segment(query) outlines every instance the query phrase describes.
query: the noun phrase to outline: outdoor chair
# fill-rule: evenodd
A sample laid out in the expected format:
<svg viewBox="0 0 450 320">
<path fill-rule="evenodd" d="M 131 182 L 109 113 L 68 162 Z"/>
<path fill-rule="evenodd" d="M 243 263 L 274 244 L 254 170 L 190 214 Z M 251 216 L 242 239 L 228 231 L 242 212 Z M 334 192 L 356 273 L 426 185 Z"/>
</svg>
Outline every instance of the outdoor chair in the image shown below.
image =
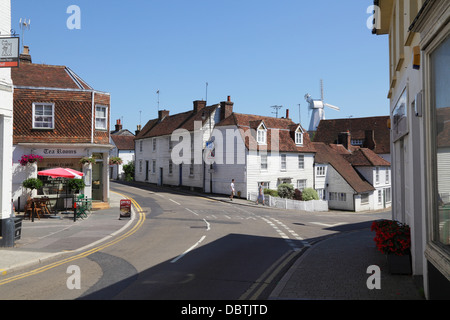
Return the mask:
<svg viewBox="0 0 450 320">
<path fill-rule="evenodd" d="M 28 215 L 30 219 L 32 218 L 33 210 L 33 203 L 34 201 L 30 198 L 29 198 L 25 206 L 25 211 L 24 216 Z M 42 214 L 43 213 L 42 208 L 35 203 L 35 212 L 39 220 L 40 220 L 40 214 Z"/>
</svg>

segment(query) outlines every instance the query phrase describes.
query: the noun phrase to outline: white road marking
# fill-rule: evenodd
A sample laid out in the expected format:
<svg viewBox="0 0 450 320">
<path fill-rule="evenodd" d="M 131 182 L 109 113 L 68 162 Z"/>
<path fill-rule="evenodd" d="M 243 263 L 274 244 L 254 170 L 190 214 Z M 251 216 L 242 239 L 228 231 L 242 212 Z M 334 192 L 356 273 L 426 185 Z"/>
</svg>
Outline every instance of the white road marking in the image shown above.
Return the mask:
<svg viewBox="0 0 450 320">
<path fill-rule="evenodd" d="M 312 222 L 310 223 L 314 224 L 327 227 L 329 228 L 330 227 L 335 227 L 337 226 L 347 224 L 345 223 L 340 223 L 332 224 L 328 224 L 317 222 Z"/>
<path fill-rule="evenodd" d="M 182 205 L 181 204 L 169 198 L 169 200 L 178 205 Z"/>
<path fill-rule="evenodd" d="M 192 246 L 187 250 L 176 258 L 171 261 L 171 263 L 176 263 L 176 262 L 187 254 L 198 246 L 206 237 L 207 236 L 202 236 L 202 237 L 197 243 Z"/>
</svg>

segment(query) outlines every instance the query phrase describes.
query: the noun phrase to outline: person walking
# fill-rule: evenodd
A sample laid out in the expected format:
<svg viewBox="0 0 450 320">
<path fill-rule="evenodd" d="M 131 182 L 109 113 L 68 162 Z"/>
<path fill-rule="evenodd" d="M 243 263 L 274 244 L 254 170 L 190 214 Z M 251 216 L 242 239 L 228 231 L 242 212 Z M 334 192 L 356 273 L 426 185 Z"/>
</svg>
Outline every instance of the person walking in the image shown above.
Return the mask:
<svg viewBox="0 0 450 320">
<path fill-rule="evenodd" d="M 230 185 L 230 190 L 231 188 L 230 193 L 231 191 L 230 200 L 231 201 L 233 201 L 233 197 L 235 193 L 234 179 L 232 179 L 232 181 Z"/>
<path fill-rule="evenodd" d="M 265 204 L 264 201 L 264 184 L 262 181 L 259 187 L 258 194 L 258 196 L 256 201 L 256 205 L 258 205 L 259 201 L 261 200 L 261 201 L 263 205 Z"/>
</svg>

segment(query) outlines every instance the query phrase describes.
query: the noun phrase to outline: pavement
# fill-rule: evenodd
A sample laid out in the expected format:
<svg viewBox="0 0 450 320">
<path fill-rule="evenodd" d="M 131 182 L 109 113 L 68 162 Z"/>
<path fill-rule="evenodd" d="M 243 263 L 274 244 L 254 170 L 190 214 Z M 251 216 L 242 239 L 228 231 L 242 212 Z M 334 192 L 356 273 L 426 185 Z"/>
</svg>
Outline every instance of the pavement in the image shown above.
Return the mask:
<svg viewBox="0 0 450 320">
<path fill-rule="evenodd" d="M 339 233 L 302 249 L 295 260 L 269 296 L 269 300 L 424 300 L 423 291 L 416 284 L 422 282 L 410 275 L 391 275 L 387 270 L 387 263 L 384 255 L 376 250 L 373 240 L 374 234 L 368 228 L 355 231 Z M 93 212 L 84 220 L 73 221 L 73 214 L 59 214 L 57 218 L 35 219 L 33 223 L 29 220 L 23 220 L 21 239 L 16 241 L 14 248 L 0 248 L 0 284 L 3 277 L 40 264 L 95 247 L 122 234 L 132 226 L 135 215 L 133 211 L 131 219 L 119 219 L 120 195 L 111 191 L 110 208 Z M 203 196 L 230 203 L 234 205 L 255 206 L 253 202 L 242 199 L 234 199 L 232 203 L 227 196 L 202 194 Z M 378 266 L 380 273 L 379 282 L 375 281 L 372 272 L 368 271 L 368 266 Z M 378 288 L 368 289 L 367 283 L 379 283 Z"/>
</svg>

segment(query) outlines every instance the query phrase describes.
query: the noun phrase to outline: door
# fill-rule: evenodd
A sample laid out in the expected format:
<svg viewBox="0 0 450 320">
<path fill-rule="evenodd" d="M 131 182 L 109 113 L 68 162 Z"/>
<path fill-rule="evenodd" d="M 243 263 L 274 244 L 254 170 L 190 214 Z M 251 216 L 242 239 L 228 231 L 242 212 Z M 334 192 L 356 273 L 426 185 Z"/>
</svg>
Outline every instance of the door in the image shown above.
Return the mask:
<svg viewBox="0 0 450 320">
<path fill-rule="evenodd" d="M 103 179 L 102 175 L 103 169 L 103 163 L 101 162 L 96 162 L 96 163 L 92 165 L 92 199 L 95 200 L 103 201 Z"/>
</svg>

